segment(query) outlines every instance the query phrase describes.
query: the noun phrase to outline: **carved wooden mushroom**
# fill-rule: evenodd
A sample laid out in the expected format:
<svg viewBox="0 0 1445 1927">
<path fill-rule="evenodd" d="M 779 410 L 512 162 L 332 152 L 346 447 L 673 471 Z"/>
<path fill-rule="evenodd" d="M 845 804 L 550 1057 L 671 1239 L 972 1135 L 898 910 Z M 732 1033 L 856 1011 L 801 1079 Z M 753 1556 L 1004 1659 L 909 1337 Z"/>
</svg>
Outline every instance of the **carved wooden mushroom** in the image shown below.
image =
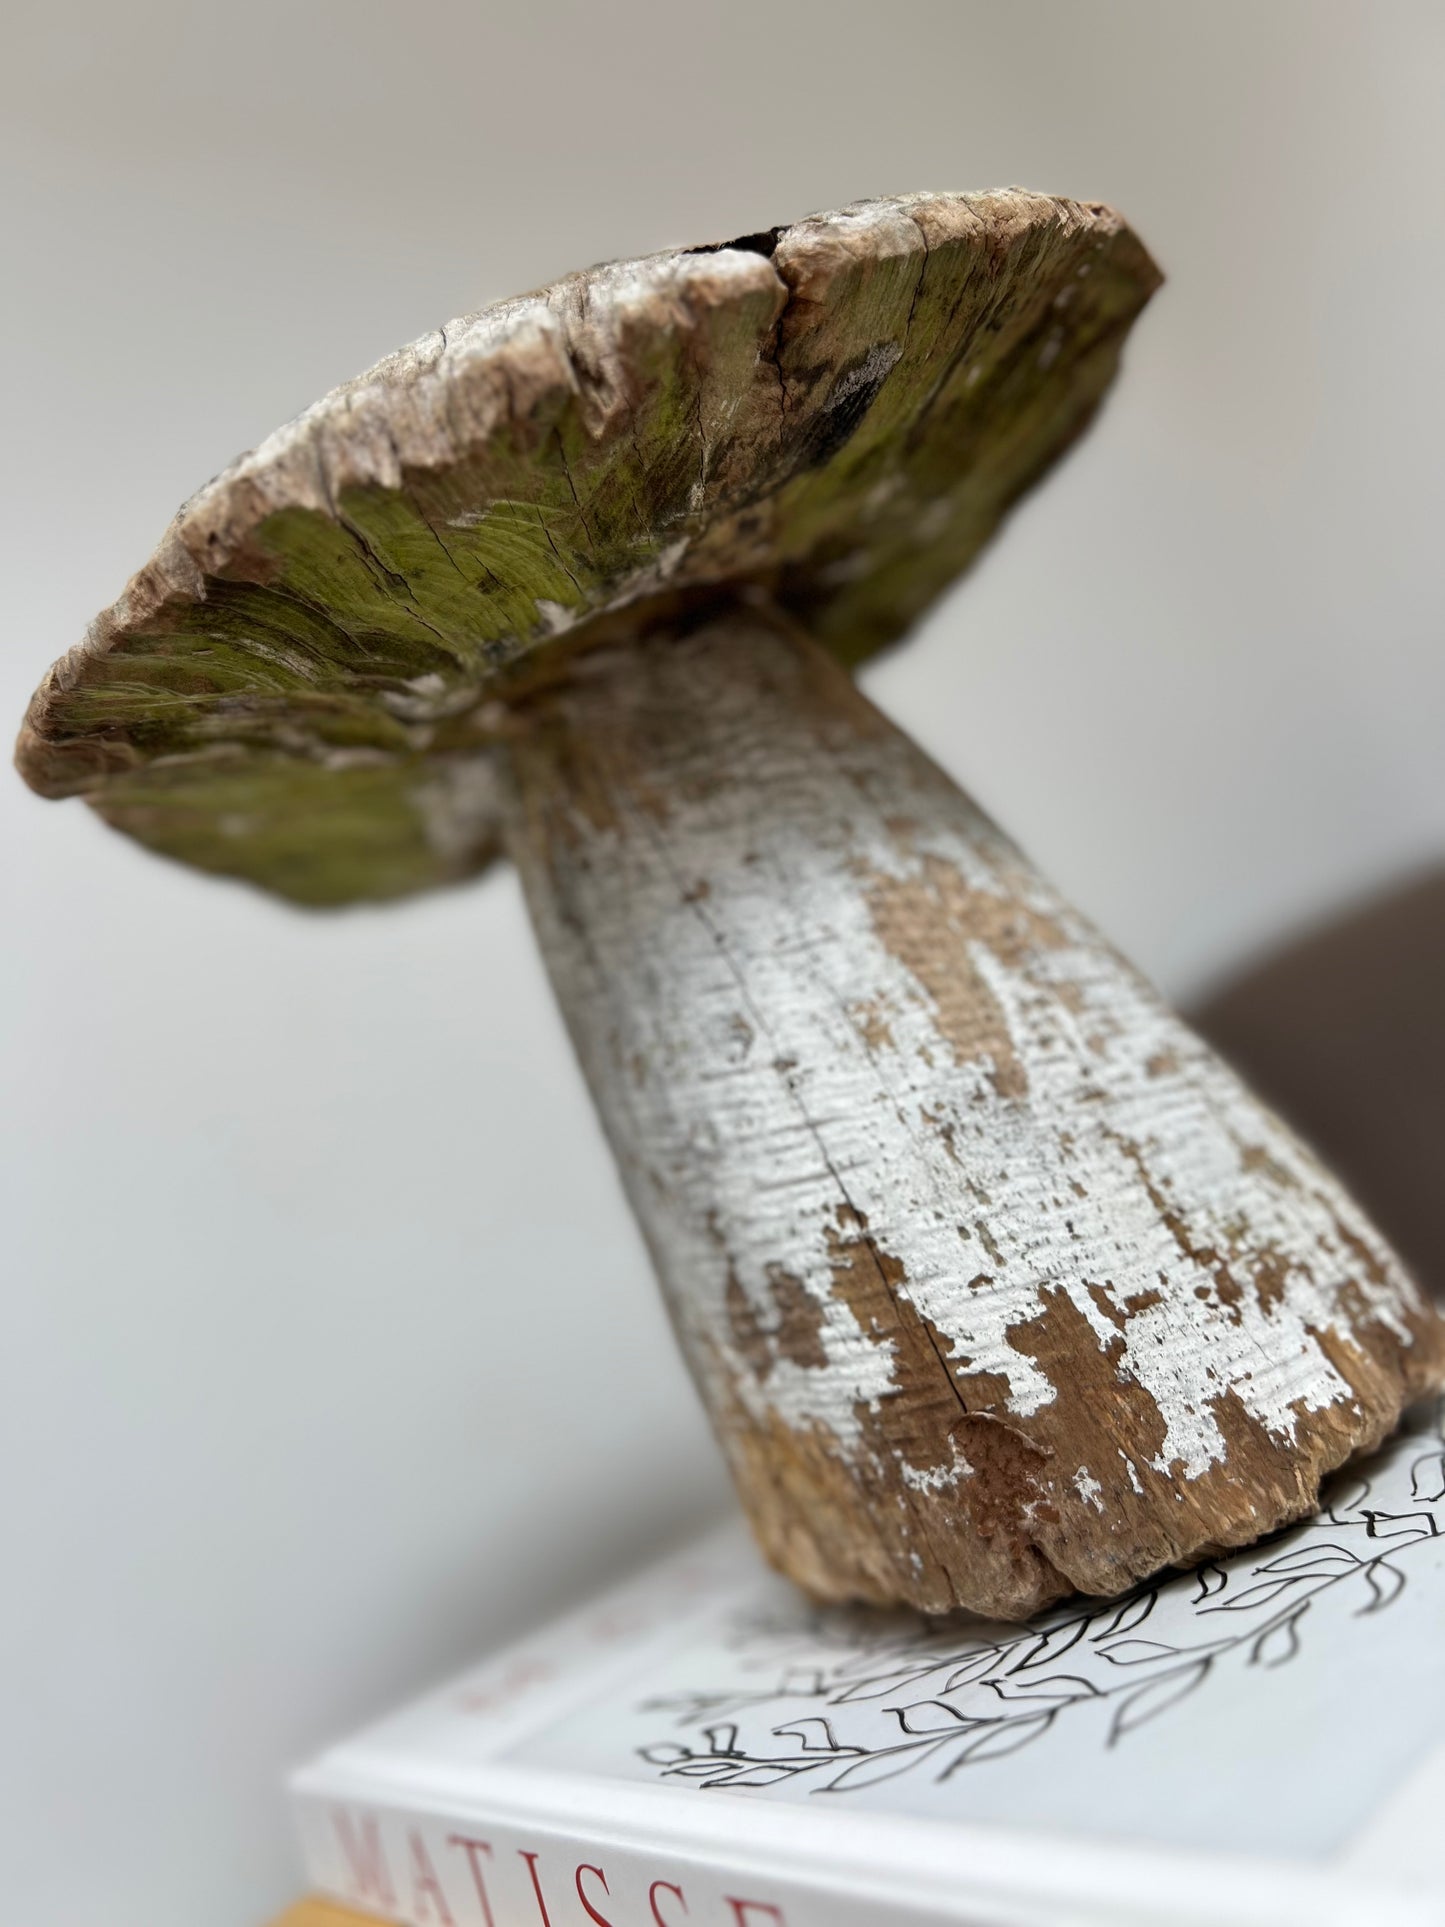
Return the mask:
<svg viewBox="0 0 1445 1927">
<path fill-rule="evenodd" d="M 519 867 L 548 968 L 692 1367 L 759 1537 L 773 1561 L 817 1595 L 1024 1615 L 1073 1588 L 1108 1595 L 1163 1566 L 1248 1540 L 1312 1507 L 1322 1474 L 1380 1439 L 1445 1366 L 1443 1327 L 1343 1191 L 950 781 L 856 691 L 848 668 L 905 632 L 1092 416 L 1158 272 L 1110 209 L 1013 192 L 876 201 L 728 244 L 596 269 L 441 330 L 329 396 L 191 499 L 146 567 L 42 686 L 21 737 L 20 767 L 46 795 L 83 794 L 107 821 L 166 854 L 315 905 L 391 896 L 479 871 L 504 846 Z"/>
</svg>

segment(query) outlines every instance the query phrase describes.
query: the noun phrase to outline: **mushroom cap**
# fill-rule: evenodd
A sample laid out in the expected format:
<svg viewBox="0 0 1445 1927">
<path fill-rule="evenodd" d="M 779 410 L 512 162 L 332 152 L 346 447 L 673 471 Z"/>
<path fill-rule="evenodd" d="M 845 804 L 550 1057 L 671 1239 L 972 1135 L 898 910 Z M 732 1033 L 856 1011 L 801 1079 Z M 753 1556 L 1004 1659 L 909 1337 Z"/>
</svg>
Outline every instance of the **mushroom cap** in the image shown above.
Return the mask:
<svg viewBox="0 0 1445 1927">
<path fill-rule="evenodd" d="M 1114 374 L 1125 332 L 1161 278 L 1141 243 L 1111 208 L 1009 190 L 868 201 L 743 240 L 598 267 L 443 327 L 338 388 L 207 484 L 181 508 L 151 559 L 40 686 L 21 733 L 16 762 L 42 795 L 83 795 L 107 821 L 165 854 L 314 905 L 390 897 L 476 873 L 496 853 L 498 816 L 489 755 L 506 699 L 550 660 L 651 598 L 765 591 L 850 666 L 901 636 L 982 547 L 1006 511 L 1084 429 Z"/>
</svg>

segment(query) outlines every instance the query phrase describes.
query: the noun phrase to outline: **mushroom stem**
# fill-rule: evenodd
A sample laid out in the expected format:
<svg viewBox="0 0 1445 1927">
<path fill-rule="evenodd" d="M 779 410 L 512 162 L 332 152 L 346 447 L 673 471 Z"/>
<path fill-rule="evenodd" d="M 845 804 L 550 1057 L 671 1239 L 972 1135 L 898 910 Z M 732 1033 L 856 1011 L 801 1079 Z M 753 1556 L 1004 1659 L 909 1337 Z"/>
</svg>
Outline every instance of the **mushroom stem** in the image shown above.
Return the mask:
<svg viewBox="0 0 1445 1927">
<path fill-rule="evenodd" d="M 509 748 L 509 839 L 554 985 L 693 1371 L 765 1551 L 814 1595 L 1023 1616 L 1073 1588 L 1104 1594 L 1306 1512 L 1324 1472 L 1381 1438 L 1442 1367 L 1440 1330 L 1374 1229 L 1311 1158 L 934 764 L 881 715 L 826 653 L 769 607 L 755 603 L 576 656 L 569 679 L 522 704 Z"/>
</svg>

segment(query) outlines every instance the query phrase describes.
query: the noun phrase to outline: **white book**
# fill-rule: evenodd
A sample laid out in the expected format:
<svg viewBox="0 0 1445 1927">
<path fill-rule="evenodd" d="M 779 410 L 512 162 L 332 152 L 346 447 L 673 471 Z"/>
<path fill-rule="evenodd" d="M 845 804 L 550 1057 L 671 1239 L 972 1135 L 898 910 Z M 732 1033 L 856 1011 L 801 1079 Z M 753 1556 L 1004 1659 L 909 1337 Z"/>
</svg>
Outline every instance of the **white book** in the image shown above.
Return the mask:
<svg viewBox="0 0 1445 1927">
<path fill-rule="evenodd" d="M 1270 1923 L 1445 1924 L 1445 1451 L 1438 1409 L 1422 1414 L 1377 1458 L 1334 1479 L 1321 1515 L 1262 1544 L 1108 1603 L 1074 1599 L 1026 1626 L 813 1607 L 763 1566 L 740 1524 L 726 1528 L 309 1763 L 291 1782 L 313 1885 L 353 1906 L 418 1927 L 994 1927 L 1012 1923 Z"/>
</svg>

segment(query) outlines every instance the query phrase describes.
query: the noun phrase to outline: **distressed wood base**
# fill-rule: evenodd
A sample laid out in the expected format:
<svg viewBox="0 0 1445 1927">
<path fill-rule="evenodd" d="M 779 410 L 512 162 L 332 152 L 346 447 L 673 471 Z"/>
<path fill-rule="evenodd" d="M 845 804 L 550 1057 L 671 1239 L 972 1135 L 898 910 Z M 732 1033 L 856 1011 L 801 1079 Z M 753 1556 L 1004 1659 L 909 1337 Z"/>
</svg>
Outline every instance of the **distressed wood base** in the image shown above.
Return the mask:
<svg viewBox="0 0 1445 1927">
<path fill-rule="evenodd" d="M 1311 1509 L 1323 1474 L 1379 1440 L 1445 1366 L 1442 1327 L 1371 1225 L 1313 1158 L 813 642 L 760 603 L 578 657 L 567 680 L 518 707 L 509 752 L 508 835 L 556 990 L 694 1373 L 761 1541 L 771 1560 L 815 1595 L 1023 1617 L 1072 1589 L 1110 1595 L 1155 1571 L 1251 1539 Z"/>
</svg>

